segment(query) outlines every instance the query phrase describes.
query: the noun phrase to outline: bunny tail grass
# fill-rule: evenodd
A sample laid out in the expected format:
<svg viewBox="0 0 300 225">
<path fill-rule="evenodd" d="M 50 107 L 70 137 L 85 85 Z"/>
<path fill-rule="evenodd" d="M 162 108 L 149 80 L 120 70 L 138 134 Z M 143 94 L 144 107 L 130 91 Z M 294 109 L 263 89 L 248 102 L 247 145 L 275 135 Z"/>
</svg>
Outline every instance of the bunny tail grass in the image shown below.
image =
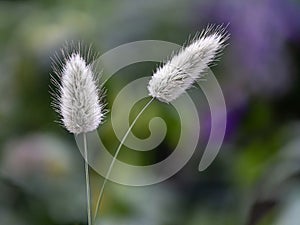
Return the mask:
<svg viewBox="0 0 300 225">
<path fill-rule="evenodd" d="M 184 47 L 176 54 L 164 65 L 158 68 L 152 77 L 148 85 L 149 95 L 163 102 L 169 103 L 177 98 L 193 85 L 193 83 L 203 76 L 204 72 L 215 62 L 226 45 L 229 35 L 226 30 L 226 28 L 221 25 L 218 26 L 210 25 L 199 34 L 195 36 L 191 42 Z"/>
<path fill-rule="evenodd" d="M 80 43 L 76 46 L 72 43 L 61 51 L 62 58 L 56 54 L 54 59 L 52 59 L 53 63 L 54 76 L 51 76 L 52 86 L 57 89 L 51 89 L 50 93 L 52 94 L 52 105 L 60 117 L 60 123 L 71 133 L 76 135 L 83 134 L 85 165 L 85 178 L 86 186 L 87 208 L 88 225 L 92 225 L 91 200 L 90 184 L 88 159 L 87 138 L 86 133 L 97 129 L 100 124 L 103 120 L 105 114 L 104 105 L 100 102 L 103 97 L 103 92 L 97 87 L 98 77 L 90 61 L 94 60 L 94 58 L 90 59 L 91 53 L 90 48 L 86 49 L 86 55 L 82 55 L 82 47 Z"/>
<path fill-rule="evenodd" d="M 103 120 L 105 112 L 104 111 L 104 104 L 100 103 L 103 97 L 103 91 L 97 86 L 98 80 L 98 75 L 92 65 L 81 54 L 80 50 L 72 50 L 72 52 L 65 52 L 68 50 L 62 49 L 62 60 L 58 55 L 53 61 L 54 76 L 51 77 L 51 81 L 56 91 L 51 90 L 52 98 L 52 106 L 60 116 L 61 124 L 71 133 L 77 134 L 89 132 L 97 129 L 100 124 Z"/>
</svg>

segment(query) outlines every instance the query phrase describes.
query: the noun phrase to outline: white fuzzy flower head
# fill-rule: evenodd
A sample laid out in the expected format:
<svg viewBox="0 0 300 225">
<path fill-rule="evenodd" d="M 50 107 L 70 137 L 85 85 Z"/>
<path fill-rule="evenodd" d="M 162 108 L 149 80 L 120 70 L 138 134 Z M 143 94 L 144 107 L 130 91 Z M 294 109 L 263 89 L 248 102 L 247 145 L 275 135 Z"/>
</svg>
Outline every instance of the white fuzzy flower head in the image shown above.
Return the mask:
<svg viewBox="0 0 300 225">
<path fill-rule="evenodd" d="M 225 47 L 225 43 L 229 37 L 229 36 L 224 27 L 220 26 L 209 26 L 193 39 L 190 44 L 183 48 L 164 65 L 158 68 L 156 72 L 153 75 L 148 85 L 149 95 L 161 101 L 169 103 L 177 98 L 193 85 L 195 81 L 202 77 L 204 73 L 208 68 L 216 59 L 216 58 Z"/>
<path fill-rule="evenodd" d="M 91 65 L 87 64 L 79 52 L 75 52 L 66 57 L 65 62 L 61 70 L 54 71 L 59 75 L 60 83 L 53 79 L 52 79 L 59 90 L 54 99 L 54 106 L 61 117 L 61 121 L 64 127 L 70 132 L 75 134 L 84 133 L 95 130 L 103 120 L 104 115 L 103 110 L 104 106 L 100 103 L 99 92 L 96 84 L 97 80 L 95 76 Z"/>
</svg>

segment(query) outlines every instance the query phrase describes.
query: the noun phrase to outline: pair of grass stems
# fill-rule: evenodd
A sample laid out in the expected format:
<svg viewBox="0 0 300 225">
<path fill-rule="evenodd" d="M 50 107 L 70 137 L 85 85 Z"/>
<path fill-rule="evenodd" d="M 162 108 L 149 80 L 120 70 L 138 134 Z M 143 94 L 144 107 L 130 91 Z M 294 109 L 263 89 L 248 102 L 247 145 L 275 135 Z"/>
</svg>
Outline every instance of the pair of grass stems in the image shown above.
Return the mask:
<svg viewBox="0 0 300 225">
<path fill-rule="evenodd" d="M 62 81 L 60 82 L 53 78 L 52 81 L 58 88 L 58 93 L 54 93 L 54 98 L 53 106 L 60 115 L 63 126 L 70 132 L 76 134 L 83 134 L 84 153 L 85 161 L 85 171 L 87 206 L 88 224 L 91 225 L 96 220 L 101 204 L 104 193 L 104 191 L 115 162 L 128 135 L 142 114 L 155 99 L 169 103 L 177 98 L 193 85 L 195 81 L 202 77 L 204 72 L 216 59 L 226 45 L 225 43 L 229 37 L 225 27 L 221 25 L 217 26 L 211 25 L 205 29 L 190 42 L 187 46 L 183 48 L 166 63 L 157 69 L 150 80 L 148 86 L 149 95 L 152 97 L 146 105 L 142 109 L 129 127 L 122 139 L 115 153 L 104 180 L 97 200 L 94 218 L 92 220 L 90 184 L 88 158 L 87 133 L 98 128 L 103 119 L 104 115 L 103 111 L 104 105 L 100 103 L 102 96 L 99 97 L 99 90 L 96 84 L 97 79 L 91 65 L 86 63 L 80 54 L 80 48 L 76 51 L 67 56 L 64 52 L 65 64 L 60 59 L 54 66 L 54 71 Z M 62 66 L 61 70 L 58 66 Z"/>
<path fill-rule="evenodd" d="M 137 121 L 143 113 L 153 101 L 154 99 L 155 98 L 151 98 L 150 100 L 142 109 L 138 114 L 126 132 L 119 145 L 114 155 L 113 159 L 105 176 L 104 179 L 98 198 L 96 205 L 95 212 L 93 219 L 95 221 L 97 217 L 99 210 L 101 206 L 102 199 L 104 195 L 104 191 L 108 180 L 113 168 L 113 166 L 116 160 L 125 141 L 128 135 Z M 85 172 L 86 190 L 87 206 L 88 224 L 91 225 L 92 223 L 91 203 L 90 198 L 91 200 L 90 182 L 89 175 L 89 166 L 87 161 L 88 159 L 87 138 L 87 137 L 86 133 L 83 133 L 84 156 L 85 160 Z"/>
</svg>

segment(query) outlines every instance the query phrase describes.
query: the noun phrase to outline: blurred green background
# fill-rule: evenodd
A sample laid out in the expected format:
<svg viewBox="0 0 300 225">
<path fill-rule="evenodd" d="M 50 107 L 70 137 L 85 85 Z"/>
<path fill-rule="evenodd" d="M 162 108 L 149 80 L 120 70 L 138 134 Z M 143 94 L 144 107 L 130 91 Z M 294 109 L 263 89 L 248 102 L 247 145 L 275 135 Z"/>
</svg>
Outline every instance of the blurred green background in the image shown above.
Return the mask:
<svg viewBox="0 0 300 225">
<path fill-rule="evenodd" d="M 83 160 L 75 144 L 74 137 L 53 121 L 59 118 L 50 106 L 49 77 L 51 70 L 51 56 L 62 47 L 65 41 L 80 40 L 87 44 L 91 43 L 100 54 L 127 42 L 149 39 L 161 40 L 182 44 L 192 35 L 201 30 L 209 23 L 230 23 L 228 29 L 231 34 L 230 45 L 226 48 L 218 65 L 212 68 L 222 87 L 228 108 L 228 123 L 225 141 L 218 157 L 206 171 L 199 173 L 197 167 L 207 140 L 210 125 L 208 108 L 199 110 L 203 124 L 198 148 L 193 158 L 178 174 L 167 181 L 153 186 L 139 188 L 122 186 L 110 183 L 106 190 L 98 224 L 163 225 L 299 225 L 300 217 L 300 103 L 300 0 L 226 0 L 222 1 L 212 0 L 154 0 L 150 1 L 132 0 L 84 0 L 63 1 L 49 0 L 14 1 L 0 1 L 0 200 L 0 225 L 73 225 L 86 224 L 86 217 Z M 121 156 L 122 160 L 138 164 L 145 164 L 161 160 L 168 156 L 177 142 L 179 125 L 176 113 L 170 113 L 170 107 L 156 102 L 148 114 L 144 116 L 134 129 L 134 133 L 142 139 L 149 135 L 147 123 L 152 115 L 161 115 L 170 127 L 166 140 L 154 151 L 145 155 L 123 150 Z M 117 93 L 127 82 L 143 75 L 150 75 L 158 64 L 149 62 L 133 65 L 118 72 L 107 84 L 107 106 L 109 109 Z M 119 142 L 112 132 L 109 113 L 105 123 L 100 129 L 101 137 L 113 152 Z M 93 194 L 98 192 L 102 179 L 91 171 Z M 135 114 L 134 108 L 131 121 Z"/>
</svg>

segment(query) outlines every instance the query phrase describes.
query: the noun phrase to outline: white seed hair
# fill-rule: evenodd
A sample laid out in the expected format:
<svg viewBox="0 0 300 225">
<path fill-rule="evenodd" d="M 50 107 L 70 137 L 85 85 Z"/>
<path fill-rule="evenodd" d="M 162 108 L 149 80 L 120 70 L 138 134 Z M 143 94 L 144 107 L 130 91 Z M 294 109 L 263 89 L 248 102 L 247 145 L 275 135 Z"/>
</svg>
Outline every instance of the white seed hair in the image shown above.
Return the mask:
<svg viewBox="0 0 300 225">
<path fill-rule="evenodd" d="M 221 25 L 218 26 L 210 25 L 193 39 L 190 44 L 183 48 L 164 65 L 158 68 L 149 82 L 148 87 L 149 95 L 163 102 L 169 103 L 177 98 L 193 85 L 195 81 L 202 77 L 204 73 L 213 62 L 216 61 L 216 57 L 219 55 L 226 45 L 225 43 L 229 37 L 229 36 L 225 28 Z"/>
<path fill-rule="evenodd" d="M 80 52 L 72 52 L 69 56 L 65 56 L 65 63 L 62 63 L 59 59 L 58 64 L 64 64 L 61 70 L 54 65 L 54 71 L 58 76 L 59 74 L 60 82 L 52 77 L 52 81 L 58 88 L 58 93 L 54 95 L 54 99 L 53 106 L 60 115 L 63 126 L 70 132 L 75 134 L 86 133 L 97 129 L 104 117 L 104 110 L 103 112 L 104 105 L 100 103 L 101 98 L 99 90 L 96 85 L 97 81 L 91 65 L 86 62 L 80 54 Z"/>
</svg>

